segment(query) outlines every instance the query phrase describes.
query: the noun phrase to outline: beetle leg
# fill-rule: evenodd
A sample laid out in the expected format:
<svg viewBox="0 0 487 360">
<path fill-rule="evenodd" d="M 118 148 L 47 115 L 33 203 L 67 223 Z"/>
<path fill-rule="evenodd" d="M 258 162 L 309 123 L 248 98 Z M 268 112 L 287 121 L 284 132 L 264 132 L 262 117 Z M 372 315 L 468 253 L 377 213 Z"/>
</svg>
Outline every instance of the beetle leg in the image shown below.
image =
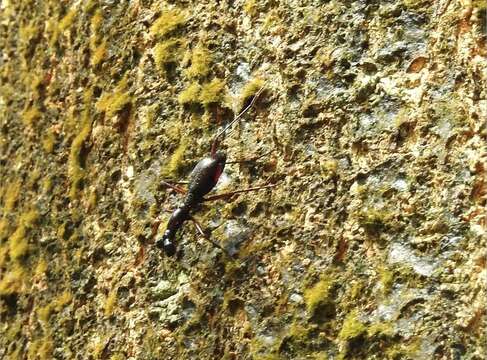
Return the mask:
<svg viewBox="0 0 487 360">
<path fill-rule="evenodd" d="M 151 239 L 152 239 L 157 235 L 158 229 L 160 225 L 161 221 L 159 220 L 157 220 L 152 224 L 151 229 Z"/>
<path fill-rule="evenodd" d="M 262 158 L 272 153 L 274 151 L 272 150 L 269 151 L 264 153 L 264 154 L 253 157 L 252 158 L 235 160 L 231 161 L 226 161 L 226 164 L 240 163 L 253 162 Z"/>
<path fill-rule="evenodd" d="M 248 192 L 262 189 L 269 188 L 276 186 L 278 184 L 269 184 L 267 185 L 261 186 L 248 188 L 246 189 L 238 190 L 226 193 L 219 194 L 207 197 L 203 199 L 203 202 L 211 201 L 225 198 L 229 198 L 236 194 Z"/>
<path fill-rule="evenodd" d="M 197 230 L 204 239 L 208 241 L 214 246 L 221 250 L 223 252 L 228 256 L 231 257 L 231 255 L 221 246 L 217 243 L 212 240 L 204 231 L 199 223 L 194 217 L 190 217 L 189 220 L 191 220 L 194 224 Z"/>
<path fill-rule="evenodd" d="M 186 194 L 187 192 L 187 190 L 179 186 L 171 184 L 163 180 L 160 181 L 160 182 L 168 187 L 169 187 L 177 192 L 182 194 Z"/>
</svg>

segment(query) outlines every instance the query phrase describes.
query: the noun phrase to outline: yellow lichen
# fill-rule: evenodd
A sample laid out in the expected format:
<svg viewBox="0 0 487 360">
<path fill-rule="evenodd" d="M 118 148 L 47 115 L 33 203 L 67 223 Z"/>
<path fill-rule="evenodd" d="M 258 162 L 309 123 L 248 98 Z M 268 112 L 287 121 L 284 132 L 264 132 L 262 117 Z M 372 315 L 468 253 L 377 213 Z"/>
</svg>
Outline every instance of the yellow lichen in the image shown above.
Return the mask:
<svg viewBox="0 0 487 360">
<path fill-rule="evenodd" d="M 1 220 L 0 218 L 0 241 L 4 240 L 8 236 L 10 228 L 10 224 L 8 220 L 6 218 L 2 218 Z"/>
<path fill-rule="evenodd" d="M 42 174 L 41 173 L 40 169 L 36 168 L 29 173 L 29 174 L 26 180 L 26 182 L 24 186 L 29 189 L 35 189 Z"/>
<path fill-rule="evenodd" d="M 472 0 L 472 7 L 477 9 L 480 10 L 485 11 L 487 8 L 487 0 Z"/>
<path fill-rule="evenodd" d="M 46 261 L 44 257 L 40 258 L 37 264 L 34 272 L 36 276 L 42 276 L 47 271 L 48 267 L 47 261 Z"/>
<path fill-rule="evenodd" d="M 161 37 L 176 29 L 187 21 L 187 14 L 179 9 L 175 8 L 164 11 L 161 15 L 153 24 L 150 29 L 150 33 L 155 36 L 159 36 Z"/>
<path fill-rule="evenodd" d="M 37 358 L 37 351 L 41 344 L 41 340 L 37 339 L 37 340 L 30 341 L 28 345 L 27 359 L 29 360 L 33 359 L 32 360 Z"/>
<path fill-rule="evenodd" d="M 385 209 L 365 208 L 359 211 L 357 215 L 358 220 L 361 226 L 362 226 L 370 233 L 376 233 L 381 230 L 389 226 L 393 218 L 393 213 Z"/>
<path fill-rule="evenodd" d="M 76 110 L 76 106 L 72 105 L 72 106 L 67 107 L 65 117 L 64 115 L 63 127 L 66 133 L 74 133 L 79 129 L 80 125 L 79 113 L 77 109 Z"/>
<path fill-rule="evenodd" d="M 0 268 L 1 268 L 7 263 L 8 259 L 8 250 L 9 252 L 8 246 L 0 245 Z"/>
<path fill-rule="evenodd" d="M 326 177 L 329 177 L 335 175 L 338 169 L 338 162 L 335 160 L 329 160 L 321 162 L 320 161 L 320 166 L 322 175 Z"/>
<path fill-rule="evenodd" d="M 53 184 L 52 178 L 44 178 L 42 181 L 42 192 L 45 194 L 51 191 Z"/>
<path fill-rule="evenodd" d="M 25 271 L 20 265 L 14 264 L 9 271 L 4 274 L 0 280 L 0 295 L 3 296 L 10 295 L 23 292 L 22 291 L 25 279 Z"/>
<path fill-rule="evenodd" d="M 59 37 L 59 33 L 60 31 L 56 20 L 54 19 L 48 19 L 45 24 L 45 30 L 49 45 L 52 46 L 56 43 Z"/>
<path fill-rule="evenodd" d="M 90 27 L 92 34 L 97 34 L 100 29 L 103 22 L 103 15 L 101 9 L 97 9 L 91 19 L 90 23 Z"/>
<path fill-rule="evenodd" d="M 378 271 L 379 276 L 379 280 L 383 288 L 384 292 L 388 292 L 391 288 L 393 283 L 394 277 L 394 275 L 392 271 L 383 266 L 384 267 L 379 268 Z"/>
<path fill-rule="evenodd" d="M 252 16 L 253 16 L 257 15 L 258 11 L 257 1 L 255 0 L 246 0 L 243 6 L 244 11 L 248 14 Z"/>
<path fill-rule="evenodd" d="M 357 317 L 358 315 L 356 310 L 349 313 L 344 321 L 341 329 L 338 335 L 338 338 L 343 341 L 347 341 L 355 338 L 363 334 L 367 329 L 365 325 L 360 321 L 359 321 Z"/>
<path fill-rule="evenodd" d="M 22 321 L 21 321 L 17 319 L 15 322 L 10 322 L 6 325 L 8 325 L 8 329 L 6 333 L 6 337 L 9 342 L 11 343 L 16 340 L 17 337 L 21 334 L 22 328 Z"/>
<path fill-rule="evenodd" d="M 26 227 L 31 227 L 39 218 L 39 214 L 36 209 L 32 210 L 31 210 L 21 216 L 20 223 L 24 225 Z"/>
<path fill-rule="evenodd" d="M 28 241 L 25 236 L 26 236 L 26 228 L 23 226 L 19 226 L 11 236 L 9 239 L 9 253 L 12 259 L 18 259 L 26 255 L 29 250 L 29 246 Z"/>
<path fill-rule="evenodd" d="M 106 40 L 103 40 L 102 43 L 95 48 L 93 50 L 92 59 L 91 57 L 91 62 L 94 67 L 98 66 L 105 58 L 108 52 L 107 49 L 107 44 Z"/>
<path fill-rule="evenodd" d="M 167 166 L 163 169 L 163 175 L 169 177 L 174 177 L 178 175 L 183 163 L 184 154 L 188 146 L 188 142 L 186 139 L 182 139 L 177 149 L 175 150 L 170 159 Z"/>
<path fill-rule="evenodd" d="M 181 52 L 179 48 L 181 44 L 181 40 L 177 39 L 172 39 L 159 43 L 152 49 L 152 52 L 156 66 L 161 70 L 164 70 L 164 65 L 177 61 L 181 54 Z"/>
<path fill-rule="evenodd" d="M 38 359 L 39 360 L 47 360 L 52 359 L 52 353 L 54 349 L 54 345 L 50 336 L 46 335 L 44 338 L 35 340 L 30 342 L 28 346 L 27 359 L 30 360 Z"/>
<path fill-rule="evenodd" d="M 111 93 L 106 93 L 102 95 L 96 105 L 97 110 L 105 112 L 108 117 L 112 117 L 123 109 L 132 102 L 132 98 L 129 91 L 127 89 L 128 86 L 126 77 L 124 77 L 116 86 Z"/>
<path fill-rule="evenodd" d="M 408 108 L 400 108 L 396 115 L 394 119 L 394 124 L 396 128 L 400 128 L 402 124 L 404 124 L 410 121 L 411 121 L 411 117 L 410 112 Z"/>
<path fill-rule="evenodd" d="M 104 311 L 105 315 L 108 316 L 112 315 L 117 302 L 117 293 L 115 289 L 113 289 L 108 295 L 105 302 Z"/>
<path fill-rule="evenodd" d="M 53 311 L 53 305 L 50 303 L 45 306 L 39 307 L 37 310 L 37 314 L 39 321 L 41 321 L 44 325 L 45 326 L 47 325 L 50 319 L 50 317 Z"/>
<path fill-rule="evenodd" d="M 360 282 L 356 281 L 352 281 L 349 288 L 348 289 L 347 294 L 350 298 L 350 299 L 354 300 L 360 297 L 363 292 L 363 284 Z"/>
<path fill-rule="evenodd" d="M 39 29 L 35 26 L 34 22 L 30 22 L 29 25 L 20 27 L 19 31 L 19 35 L 20 39 L 24 42 L 27 42 L 39 33 Z"/>
<path fill-rule="evenodd" d="M 98 0 L 87 0 L 85 3 L 83 10 L 87 13 L 91 13 L 98 5 Z"/>
<path fill-rule="evenodd" d="M 4 211 L 7 213 L 13 210 L 14 207 L 19 197 L 20 193 L 21 185 L 20 181 L 16 181 L 9 183 L 9 184 L 6 188 L 4 195 Z"/>
<path fill-rule="evenodd" d="M 257 360 L 282 360 L 282 356 L 281 356 L 278 354 L 266 354 L 264 355 L 256 355 L 252 357 L 252 359 Z"/>
<path fill-rule="evenodd" d="M 74 139 L 71 145 L 70 154 L 68 161 L 68 172 L 71 181 L 71 185 L 69 194 L 71 199 L 74 199 L 77 195 L 77 193 L 81 186 L 81 183 L 84 177 L 84 170 L 81 163 L 81 155 L 84 144 L 91 132 L 91 122 L 89 106 L 93 93 L 91 88 L 85 94 L 85 108 L 82 115 L 82 120 L 81 129 Z"/>
<path fill-rule="evenodd" d="M 58 27 L 61 32 L 65 30 L 71 26 L 76 18 L 77 13 L 77 9 L 76 8 L 72 8 L 74 9 L 69 10 L 65 16 L 60 20 Z"/>
<path fill-rule="evenodd" d="M 54 134 L 52 131 L 48 131 L 46 135 L 44 137 L 42 141 L 42 146 L 45 152 L 47 153 L 51 153 L 53 152 L 56 139 Z"/>
<path fill-rule="evenodd" d="M 254 79 L 250 81 L 245 85 L 241 91 L 240 96 L 241 99 L 244 100 L 250 97 L 255 95 L 265 84 L 264 80 L 260 78 L 254 78 Z"/>
<path fill-rule="evenodd" d="M 110 338 L 111 337 L 105 336 L 100 334 L 97 339 L 92 342 L 89 346 L 89 349 L 91 354 L 94 359 L 102 359 L 103 353 Z"/>
<path fill-rule="evenodd" d="M 184 105 L 185 104 L 197 103 L 199 100 L 199 96 L 201 89 L 200 85 L 196 82 L 194 82 L 187 88 L 180 93 L 178 97 L 178 101 L 179 103 Z"/>
<path fill-rule="evenodd" d="M 32 126 L 36 121 L 40 119 L 42 114 L 37 107 L 30 107 L 26 109 L 23 111 L 22 116 L 23 123 L 27 126 Z"/>
<path fill-rule="evenodd" d="M 34 96 L 34 98 L 38 99 L 39 97 L 39 91 L 42 86 L 44 82 L 44 78 L 42 75 L 36 74 L 31 74 L 31 76 L 26 76 L 26 86 L 29 86 Z"/>
<path fill-rule="evenodd" d="M 98 201 L 98 197 L 96 191 L 94 190 L 92 190 L 89 195 L 87 203 L 90 210 L 95 208 Z"/>
<path fill-rule="evenodd" d="M 28 347 L 27 360 L 48 360 L 52 359 L 52 353 L 54 349 L 54 345 L 51 336 L 46 335 L 42 338 L 29 343 Z"/>
<path fill-rule="evenodd" d="M 71 179 L 71 186 L 69 195 L 72 199 L 76 197 L 77 191 L 79 190 L 81 182 L 83 178 L 84 171 L 81 165 L 80 157 L 81 153 L 81 150 L 91 131 L 91 122 L 87 121 L 82 128 L 79 134 L 75 138 L 72 143 L 71 148 L 68 166 L 68 172 Z"/>
<path fill-rule="evenodd" d="M 270 30 L 282 22 L 276 9 L 272 9 L 274 10 L 269 11 L 264 19 L 262 23 L 262 28 L 265 32 Z"/>
<path fill-rule="evenodd" d="M 142 107 L 141 112 L 141 122 L 145 131 L 149 130 L 152 126 L 155 119 L 156 119 L 159 106 L 158 104 L 154 104 L 144 107 Z"/>
<path fill-rule="evenodd" d="M 223 99 L 224 95 L 225 82 L 221 79 L 215 78 L 209 83 L 202 85 L 200 94 L 199 99 L 202 104 L 206 106 L 213 103 L 218 103 Z"/>
<path fill-rule="evenodd" d="M 55 299 L 51 302 L 44 306 L 37 309 L 37 315 L 39 320 L 46 328 L 51 316 L 54 312 L 58 312 L 62 310 L 62 308 L 68 304 L 72 301 L 72 295 L 70 291 L 66 291 L 61 294 Z"/>
<path fill-rule="evenodd" d="M 394 332 L 394 327 L 392 323 L 388 322 L 377 322 L 379 323 L 374 323 L 369 326 L 367 330 L 367 335 L 370 337 L 382 335 L 380 336 L 393 336 Z"/>
<path fill-rule="evenodd" d="M 387 357 L 387 359 L 419 359 L 418 354 L 421 350 L 422 343 L 421 339 L 414 339 L 414 338 L 408 342 L 401 342 L 392 346 L 388 348 L 385 354 Z"/>
<path fill-rule="evenodd" d="M 319 306 L 323 305 L 329 302 L 330 291 L 333 285 L 332 281 L 328 279 L 323 278 L 311 288 L 304 291 L 304 299 L 306 304 L 307 310 L 310 315 L 314 314 L 316 310 Z"/>
<path fill-rule="evenodd" d="M 422 6 L 428 4 L 427 1 L 423 0 L 403 0 L 403 3 L 406 7 L 411 8 L 421 7 Z"/>
<path fill-rule="evenodd" d="M 66 223 L 62 223 L 62 224 L 58 226 L 56 233 L 56 234 L 59 239 L 64 239 L 66 232 Z"/>
<path fill-rule="evenodd" d="M 23 257 L 28 254 L 29 248 L 28 240 L 26 237 L 27 231 L 37 220 L 39 216 L 38 212 L 35 210 L 31 210 L 21 216 L 17 228 L 14 233 L 10 236 L 9 241 L 9 253 L 11 258 L 15 260 L 19 259 Z"/>
<path fill-rule="evenodd" d="M 201 85 L 197 82 L 193 82 L 189 87 L 181 92 L 178 97 L 179 104 L 194 104 L 199 103 L 205 106 L 222 101 L 225 96 L 225 81 L 221 79 L 215 78 L 211 82 Z"/>
<path fill-rule="evenodd" d="M 212 60 L 211 58 L 211 54 L 202 44 L 198 44 L 192 52 L 190 57 L 191 61 L 190 67 L 185 70 L 185 74 L 190 78 L 203 77 L 209 73 L 210 69 L 210 65 Z"/>
<path fill-rule="evenodd" d="M 72 300 L 72 293 L 69 291 L 65 291 L 57 297 L 54 303 L 55 310 L 59 312 L 63 307 L 69 304 Z"/>
<path fill-rule="evenodd" d="M 265 85 L 265 81 L 263 79 L 259 78 L 254 78 L 254 79 L 248 82 L 242 89 L 239 96 L 239 101 L 240 107 L 241 107 L 245 106 L 256 93 Z"/>
<path fill-rule="evenodd" d="M 103 22 L 103 17 L 101 9 L 97 9 L 91 18 L 90 24 L 90 28 L 91 34 L 89 38 L 90 49 L 92 53 L 92 57 L 91 61 L 92 65 L 96 66 L 105 58 L 106 54 L 106 39 L 100 44 L 99 33 L 100 29 Z"/>
<path fill-rule="evenodd" d="M 299 324 L 300 323 L 294 322 L 289 329 L 289 331 L 285 339 L 292 341 L 295 345 L 299 346 L 300 344 L 304 344 L 310 333 L 310 328 Z"/>
<path fill-rule="evenodd" d="M 126 358 L 123 354 L 119 353 L 115 353 L 117 354 L 113 354 L 110 358 L 110 360 L 125 360 Z"/>
<path fill-rule="evenodd" d="M 39 346 L 38 355 L 40 359 L 41 360 L 47 360 L 52 359 L 52 353 L 54 349 L 54 345 L 52 341 L 49 337 L 46 336 L 43 340 L 40 347 Z"/>
</svg>

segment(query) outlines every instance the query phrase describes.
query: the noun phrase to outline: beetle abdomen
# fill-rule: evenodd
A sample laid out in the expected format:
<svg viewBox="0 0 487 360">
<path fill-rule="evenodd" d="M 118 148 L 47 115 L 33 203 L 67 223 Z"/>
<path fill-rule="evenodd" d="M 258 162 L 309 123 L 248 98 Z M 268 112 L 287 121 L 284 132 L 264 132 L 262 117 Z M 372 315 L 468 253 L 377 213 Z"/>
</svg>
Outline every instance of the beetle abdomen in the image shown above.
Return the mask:
<svg viewBox="0 0 487 360">
<path fill-rule="evenodd" d="M 212 190 L 218 181 L 220 176 L 223 171 L 224 164 L 222 164 L 217 160 L 210 157 L 204 158 L 196 165 L 191 174 L 190 179 L 188 190 L 188 193 L 195 194 L 202 197 Z"/>
</svg>

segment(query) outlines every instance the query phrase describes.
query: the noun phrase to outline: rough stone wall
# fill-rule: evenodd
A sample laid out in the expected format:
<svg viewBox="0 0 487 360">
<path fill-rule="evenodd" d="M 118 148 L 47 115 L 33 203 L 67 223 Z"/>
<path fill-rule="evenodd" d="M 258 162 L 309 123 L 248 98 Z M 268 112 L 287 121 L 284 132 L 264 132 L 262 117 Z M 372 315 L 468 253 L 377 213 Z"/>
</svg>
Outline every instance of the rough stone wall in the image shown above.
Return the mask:
<svg viewBox="0 0 487 360">
<path fill-rule="evenodd" d="M 0 359 L 486 359 L 486 239 L 485 235 L 486 167 L 486 4 L 485 0 L 289 1 L 113 1 L 1 0 L 0 5 Z M 169 259 L 154 246 L 154 222 L 164 222 L 182 197 L 161 184 L 161 180 L 184 181 L 197 161 L 209 152 L 212 136 L 231 119 L 263 84 L 266 89 L 255 106 L 223 143 L 230 160 L 261 157 L 252 161 L 228 165 L 216 192 L 271 183 L 277 187 L 203 205 L 195 214 L 205 229 L 214 228 L 210 236 L 235 255 L 232 260 L 200 238 L 190 222 L 178 233 L 178 257 Z"/>
</svg>

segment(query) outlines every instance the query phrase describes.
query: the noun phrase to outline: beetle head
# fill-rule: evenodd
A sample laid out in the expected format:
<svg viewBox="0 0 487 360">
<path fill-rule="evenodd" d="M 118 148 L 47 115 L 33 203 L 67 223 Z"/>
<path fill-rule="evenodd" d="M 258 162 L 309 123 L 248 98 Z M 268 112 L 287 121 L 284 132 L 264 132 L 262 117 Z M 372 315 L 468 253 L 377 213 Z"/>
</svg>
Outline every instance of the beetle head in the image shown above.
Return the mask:
<svg viewBox="0 0 487 360">
<path fill-rule="evenodd" d="M 226 152 L 220 150 L 215 153 L 214 158 L 219 164 L 224 165 L 225 165 L 226 159 Z"/>
</svg>

